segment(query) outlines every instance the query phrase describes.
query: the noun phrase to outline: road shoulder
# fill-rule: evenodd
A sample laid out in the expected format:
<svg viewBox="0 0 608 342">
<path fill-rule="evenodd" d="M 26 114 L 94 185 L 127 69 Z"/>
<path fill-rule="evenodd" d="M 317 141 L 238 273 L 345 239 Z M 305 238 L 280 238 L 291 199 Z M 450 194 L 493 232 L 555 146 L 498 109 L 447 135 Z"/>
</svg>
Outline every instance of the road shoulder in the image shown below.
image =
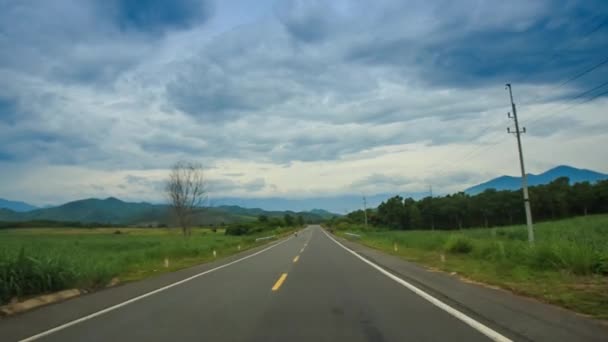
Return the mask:
<svg viewBox="0 0 608 342">
<path fill-rule="evenodd" d="M 390 272 L 435 296 L 450 305 L 466 313 L 513 335 L 518 336 L 518 340 L 585 341 L 605 341 L 608 334 L 608 328 L 605 323 L 537 300 L 516 295 L 507 291 L 462 281 L 458 277 L 441 272 L 431 271 L 414 263 L 402 259 L 342 238 L 333 236 L 344 245 Z"/>
</svg>

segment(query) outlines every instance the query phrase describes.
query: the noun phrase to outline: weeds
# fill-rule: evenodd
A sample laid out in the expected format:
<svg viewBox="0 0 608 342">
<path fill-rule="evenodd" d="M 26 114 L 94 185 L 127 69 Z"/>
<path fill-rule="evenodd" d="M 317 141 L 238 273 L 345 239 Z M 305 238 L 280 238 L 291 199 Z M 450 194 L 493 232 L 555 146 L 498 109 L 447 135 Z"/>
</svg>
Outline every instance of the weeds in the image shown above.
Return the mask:
<svg viewBox="0 0 608 342">
<path fill-rule="evenodd" d="M 190 238 L 185 238 L 178 234 L 172 234 L 160 229 L 156 231 L 131 231 L 127 233 L 116 234 L 114 229 L 99 230 L 94 233 L 86 232 L 78 235 L 79 229 L 66 230 L 65 234 L 57 233 L 61 229 L 15 230 L 0 230 L 0 238 L 2 249 L 0 249 L 0 305 L 16 297 L 23 297 L 70 288 L 82 288 L 93 289 L 106 286 L 113 277 L 122 276 L 129 278 L 131 274 L 147 274 L 160 268 L 165 258 L 178 261 L 186 258 L 190 264 L 210 259 L 214 249 L 221 253 L 236 252 L 236 246 L 240 245 L 244 249 L 255 245 L 254 237 L 236 237 L 217 234 L 205 234 L 195 230 Z"/>
</svg>

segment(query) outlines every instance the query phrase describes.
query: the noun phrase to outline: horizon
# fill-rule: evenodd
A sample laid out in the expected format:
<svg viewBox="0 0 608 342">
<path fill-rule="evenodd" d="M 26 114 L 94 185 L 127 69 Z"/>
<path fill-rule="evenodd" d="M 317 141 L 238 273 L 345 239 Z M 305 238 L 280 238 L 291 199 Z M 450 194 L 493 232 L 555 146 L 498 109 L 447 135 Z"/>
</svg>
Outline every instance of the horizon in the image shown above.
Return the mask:
<svg viewBox="0 0 608 342">
<path fill-rule="evenodd" d="M 573 2 L 564 6 L 556 0 L 497 3 L 407 2 L 385 0 L 372 2 L 324 1 L 176 1 L 116 2 L 59 0 L 54 2 L 5 4 L 0 12 L 0 133 L 0 197 L 41 206 L 83 198 L 117 197 L 129 201 L 159 202 L 164 196 L 162 187 L 172 165 L 180 159 L 204 164 L 211 196 L 221 198 L 328 198 L 352 194 L 425 193 L 431 184 L 435 194 L 453 193 L 502 175 L 517 175 L 519 170 L 516 142 L 506 129 L 511 123 L 506 114 L 511 110 L 505 83 L 512 83 L 520 124 L 528 129 L 522 140 L 528 174 L 537 174 L 560 164 L 604 172 L 608 166 L 603 147 L 608 145 L 607 93 L 602 93 L 608 69 L 602 62 L 608 52 L 608 28 L 601 19 L 608 16 L 608 6 L 602 1 Z"/>
<path fill-rule="evenodd" d="M 352 203 L 341 204 L 342 208 L 336 209 L 337 203 L 330 204 L 331 208 L 328 208 L 321 205 L 316 207 L 312 204 L 300 203 L 298 204 L 294 202 L 300 202 L 324 200 L 337 200 L 341 199 L 358 200 L 362 194 L 350 193 L 344 194 L 321 197 L 278 197 L 274 196 L 262 197 L 222 197 L 215 199 L 208 199 L 208 204 L 204 206 L 209 208 L 227 206 L 235 206 L 250 209 L 261 209 L 267 211 L 284 211 L 307 212 L 315 210 L 324 210 L 328 212 L 340 215 L 360 209 Z M 130 199 L 125 199 L 111 195 L 106 197 L 95 196 L 86 198 L 79 198 L 71 199 L 61 203 L 38 205 L 34 203 L 14 199 L 4 198 L 0 196 L 0 200 L 7 200 L 13 202 L 19 202 L 33 206 L 37 209 L 42 209 L 60 206 L 66 204 L 73 202 L 89 200 L 104 200 L 115 199 L 123 202 L 132 203 L 142 203 L 156 205 L 167 205 L 167 202 Z M 386 193 L 365 194 L 368 200 L 369 208 L 377 207 L 382 201 L 394 196 L 399 195 L 405 198 L 409 197 L 418 200 L 428 196 L 429 192 L 384 192 Z M 596 170 L 592 170 L 585 168 L 580 168 L 568 165 L 557 165 L 540 173 L 535 174 L 527 173 L 531 176 L 539 176 L 550 172 L 556 170 L 565 168 L 580 171 L 584 171 L 608 175 L 608 173 Z M 466 192 L 475 188 L 506 177 L 511 178 L 521 178 L 520 176 L 504 175 L 500 175 L 488 180 L 482 181 L 465 189 L 459 190 L 455 192 Z M 436 197 L 442 197 L 454 193 L 434 193 Z M 278 203 L 270 203 L 260 204 L 266 201 L 275 201 Z M 289 205 L 290 202 L 292 207 L 284 207 L 284 205 Z"/>
</svg>

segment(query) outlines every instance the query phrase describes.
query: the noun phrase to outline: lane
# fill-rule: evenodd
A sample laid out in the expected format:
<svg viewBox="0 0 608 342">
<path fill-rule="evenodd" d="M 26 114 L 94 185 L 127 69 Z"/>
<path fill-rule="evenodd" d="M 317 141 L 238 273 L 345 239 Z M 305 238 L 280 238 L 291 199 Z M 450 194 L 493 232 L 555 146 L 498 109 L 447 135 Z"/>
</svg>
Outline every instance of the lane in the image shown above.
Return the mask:
<svg viewBox="0 0 608 342">
<path fill-rule="evenodd" d="M 470 327 L 434 306 L 351 255 L 326 237 L 320 228 L 314 228 L 311 241 L 300 257 L 297 266 L 293 268 L 281 290 L 262 314 L 263 318 L 253 331 L 249 341 L 432 341 L 488 341 L 489 339 Z"/>
<path fill-rule="evenodd" d="M 286 242 L 254 257 L 206 275 L 94 318 L 41 338 L 40 341 L 144 341 L 193 340 L 243 341 L 248 339 L 252 330 L 258 325 L 257 313 L 265 311 L 272 299 L 271 288 L 278 277 L 293 266 L 292 259 L 309 239 L 312 231 L 308 229 Z"/>
<path fill-rule="evenodd" d="M 447 340 L 488 341 L 487 337 L 372 268 L 330 240 L 319 227 L 309 227 L 294 238 L 261 254 L 171 288 L 133 303 L 41 338 L 41 341 L 164 341 L 170 340 L 191 341 L 336 341 L 340 340 L 357 341 L 436 341 Z"/>
</svg>

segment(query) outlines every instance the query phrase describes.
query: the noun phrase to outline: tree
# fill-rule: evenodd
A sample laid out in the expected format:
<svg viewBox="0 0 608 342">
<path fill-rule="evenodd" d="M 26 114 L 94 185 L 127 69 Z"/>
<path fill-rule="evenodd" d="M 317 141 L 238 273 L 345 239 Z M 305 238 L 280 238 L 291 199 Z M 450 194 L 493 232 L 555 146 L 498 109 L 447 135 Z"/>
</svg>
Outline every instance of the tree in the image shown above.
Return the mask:
<svg viewBox="0 0 608 342">
<path fill-rule="evenodd" d="M 303 226 L 305 225 L 303 216 L 302 215 L 298 215 L 297 218 L 297 222 L 298 226 Z"/>
<path fill-rule="evenodd" d="M 286 226 L 293 226 L 294 222 L 294 221 L 293 217 L 289 214 L 285 214 L 284 217 L 284 221 Z"/>
<path fill-rule="evenodd" d="M 185 237 L 191 235 L 191 230 L 190 226 L 193 217 L 196 213 L 200 212 L 207 197 L 206 182 L 203 176 L 203 169 L 200 164 L 185 162 L 178 162 L 173 167 L 169 176 L 169 180 L 167 181 L 165 190 L 170 202 L 170 207 Z"/>
<path fill-rule="evenodd" d="M 576 183 L 572 188 L 573 196 L 573 207 L 578 210 L 578 213 L 582 213 L 583 215 L 587 216 L 589 210 L 593 203 L 594 197 L 593 189 L 592 185 L 588 182 L 584 182 L 580 183 Z"/>
<path fill-rule="evenodd" d="M 409 207 L 409 225 L 410 229 L 421 229 L 422 227 L 422 216 L 418 207 L 415 203 Z"/>
<path fill-rule="evenodd" d="M 258 222 L 263 223 L 267 223 L 268 221 L 268 216 L 264 215 L 259 215 L 258 218 Z"/>
<path fill-rule="evenodd" d="M 399 195 L 389 198 L 386 202 L 382 202 L 378 207 L 378 215 L 382 223 L 393 229 L 404 229 L 407 221 L 406 222 L 407 213 L 403 202 L 403 198 Z"/>
</svg>

